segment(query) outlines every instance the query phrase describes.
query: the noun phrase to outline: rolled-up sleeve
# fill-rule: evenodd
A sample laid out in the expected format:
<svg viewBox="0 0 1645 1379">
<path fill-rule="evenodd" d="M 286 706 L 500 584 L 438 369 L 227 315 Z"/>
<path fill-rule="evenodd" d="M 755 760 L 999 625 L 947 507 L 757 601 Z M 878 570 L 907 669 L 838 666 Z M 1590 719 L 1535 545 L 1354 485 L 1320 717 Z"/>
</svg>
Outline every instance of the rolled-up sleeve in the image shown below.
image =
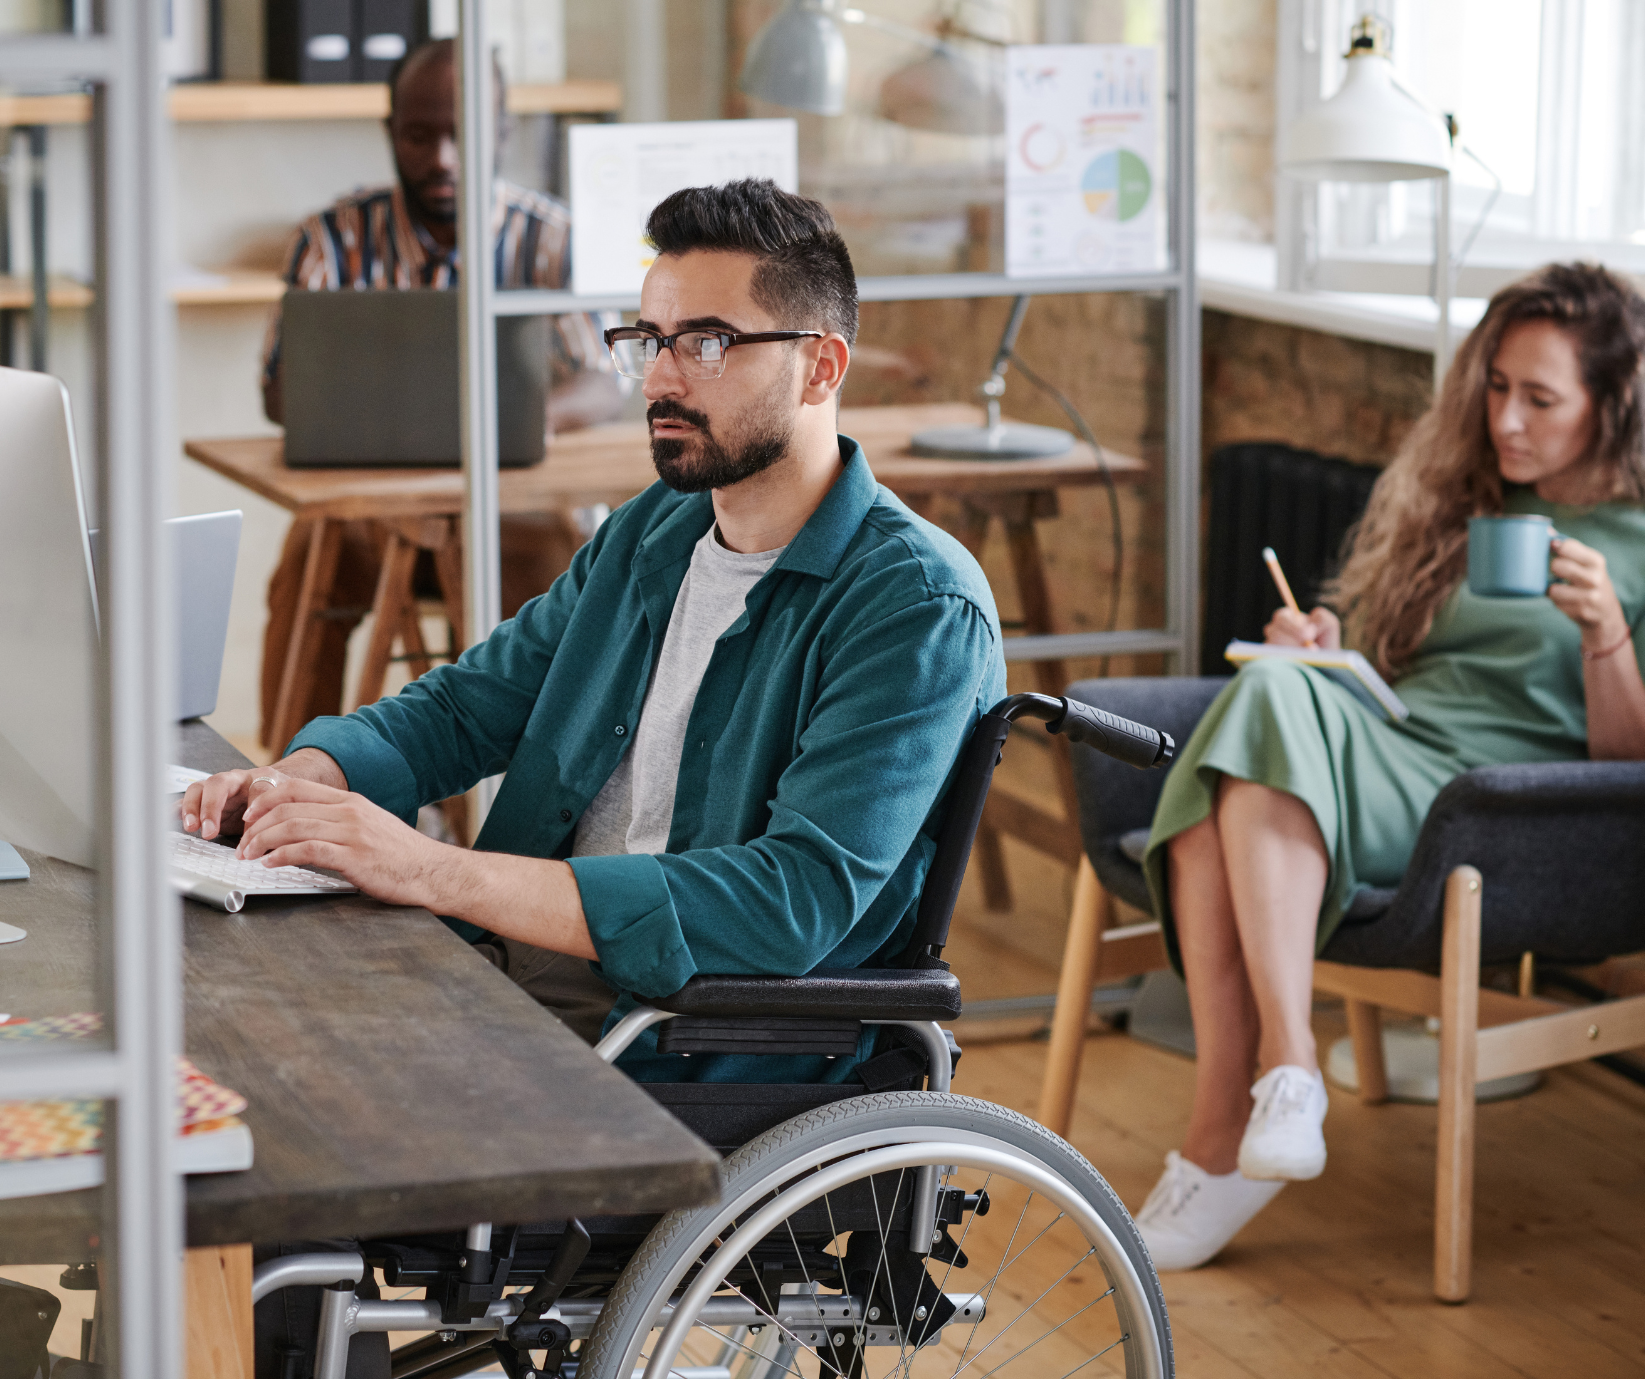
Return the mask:
<svg viewBox="0 0 1645 1379">
<path fill-rule="evenodd" d="M 928 862 L 930 851 L 915 848 L 922 827 L 931 820 L 965 738 L 1004 680 L 1001 652 L 990 617 L 967 597 L 943 593 L 888 612 L 876 609 L 827 654 L 824 679 L 799 741 L 799 751 L 778 779 L 766 833 L 743 844 L 665 854 L 572 859 L 589 929 L 607 981 L 639 996 L 660 996 L 676 990 L 696 972 L 794 974 L 814 969 L 840 947 L 911 852 Z M 858 963 L 891 934 L 868 935 Z"/>
</svg>

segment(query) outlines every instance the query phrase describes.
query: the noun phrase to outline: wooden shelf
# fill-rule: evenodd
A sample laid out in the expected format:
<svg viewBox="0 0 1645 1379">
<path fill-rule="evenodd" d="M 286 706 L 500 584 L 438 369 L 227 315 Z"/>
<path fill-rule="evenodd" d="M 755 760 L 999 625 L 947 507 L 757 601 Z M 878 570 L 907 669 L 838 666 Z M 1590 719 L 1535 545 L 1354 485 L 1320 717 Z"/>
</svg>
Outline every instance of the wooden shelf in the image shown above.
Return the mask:
<svg viewBox="0 0 1645 1379">
<path fill-rule="evenodd" d="M 270 271 L 225 270 L 202 275 L 175 285 L 171 292 L 172 300 L 180 306 L 252 305 L 278 303 L 286 288 L 280 275 Z M 48 285 L 48 305 L 55 309 L 79 310 L 90 307 L 95 299 L 91 286 L 69 278 L 53 277 Z M 0 276 L 0 309 L 28 310 L 34 301 L 29 279 L 13 276 Z"/>
<path fill-rule="evenodd" d="M 75 280 L 53 275 L 48 280 L 47 300 L 50 307 L 62 309 L 84 309 L 92 304 L 95 295 L 88 286 Z M 0 309 L 29 309 L 33 301 L 32 283 L 26 277 L 0 276 Z"/>
<path fill-rule="evenodd" d="M 296 84 L 255 82 L 187 83 L 173 88 L 169 94 L 170 113 L 175 121 L 188 123 L 368 119 L 386 118 L 389 94 L 385 84 Z M 508 92 L 508 108 L 515 114 L 614 113 L 622 107 L 621 87 L 615 82 L 583 80 L 549 85 L 513 85 Z M 83 93 L 40 96 L 0 96 L 0 126 L 84 124 L 90 120 L 91 98 Z"/>
</svg>

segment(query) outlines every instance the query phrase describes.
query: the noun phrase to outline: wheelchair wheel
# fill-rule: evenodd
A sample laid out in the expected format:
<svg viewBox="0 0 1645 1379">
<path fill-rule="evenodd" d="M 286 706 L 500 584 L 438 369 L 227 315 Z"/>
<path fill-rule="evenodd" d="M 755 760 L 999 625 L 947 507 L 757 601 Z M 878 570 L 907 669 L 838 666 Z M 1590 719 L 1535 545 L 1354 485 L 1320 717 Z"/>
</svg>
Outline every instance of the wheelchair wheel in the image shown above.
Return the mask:
<svg viewBox="0 0 1645 1379">
<path fill-rule="evenodd" d="M 1076 1150 L 1032 1121 L 992 1104 L 950 1094 L 906 1092 L 858 1096 L 794 1118 L 748 1144 L 726 1161 L 719 1204 L 666 1215 L 622 1273 L 579 1359 L 578 1379 L 660 1379 L 664 1375 L 730 1379 L 843 1379 L 1067 1376 L 1121 1368 L 1129 1379 L 1169 1379 L 1173 1369 L 1170 1329 L 1157 1277 L 1134 1225 L 1106 1182 Z M 909 1250 L 910 1229 L 918 1219 L 936 1223 L 929 1255 Z M 934 1166 L 921 1199 L 921 1168 Z"/>
</svg>

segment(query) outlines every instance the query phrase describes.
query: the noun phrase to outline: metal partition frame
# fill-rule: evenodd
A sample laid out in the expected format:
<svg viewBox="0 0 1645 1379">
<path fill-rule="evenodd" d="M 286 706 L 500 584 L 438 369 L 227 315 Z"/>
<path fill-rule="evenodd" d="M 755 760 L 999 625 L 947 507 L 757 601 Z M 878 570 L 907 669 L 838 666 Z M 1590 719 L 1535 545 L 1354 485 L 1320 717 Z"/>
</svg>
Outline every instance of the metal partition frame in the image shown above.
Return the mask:
<svg viewBox="0 0 1645 1379">
<path fill-rule="evenodd" d="M 1042 279 L 1014 278 L 1002 274 L 962 273 L 858 279 L 862 301 L 888 301 L 1123 292 L 1157 292 L 1166 296 L 1168 374 L 1166 408 L 1166 626 L 1162 628 L 1006 638 L 1004 646 L 1007 661 L 1166 653 L 1179 674 L 1197 674 L 1199 645 L 1201 325 L 1195 262 L 1195 0 L 1168 0 L 1165 63 L 1170 268 L 1159 273 Z M 465 430 L 484 466 L 464 455 L 469 474 L 468 549 L 470 643 L 483 639 L 495 625 L 499 604 L 477 605 L 475 589 L 480 580 L 497 580 L 496 532 L 495 513 L 496 455 L 494 435 L 481 451 L 481 422 Z M 581 295 L 568 291 L 492 291 L 488 275 L 463 274 L 469 321 L 500 315 L 531 315 L 639 308 L 637 295 Z M 482 182 L 465 174 L 463 226 L 480 244 L 490 205 L 479 205 Z M 485 51 L 481 0 L 462 0 L 462 23 L 476 50 Z M 495 398 L 495 361 L 476 374 L 465 354 L 465 400 L 470 386 Z M 477 158 L 489 146 L 464 133 L 464 168 L 491 165 Z M 477 128 L 490 117 L 484 109 L 472 108 L 465 88 L 463 115 Z"/>
<path fill-rule="evenodd" d="M 184 1243 L 181 1181 L 173 1162 L 175 1058 L 182 1042 L 180 905 L 165 883 L 161 790 L 174 729 L 163 708 L 171 703 L 172 643 L 161 522 L 170 510 L 174 423 L 174 310 L 168 298 L 170 147 L 161 46 L 166 0 L 119 0 L 105 5 L 100 33 L 0 38 L 0 82 L 20 85 L 82 81 L 95 84 L 98 379 L 103 520 L 108 542 L 102 624 L 106 657 L 99 759 L 107 764 L 100 796 L 99 998 L 110 1038 L 99 1052 L 45 1051 L 0 1059 L 0 1098 L 83 1097 L 110 1099 L 105 1129 L 106 1286 L 115 1370 L 123 1379 L 172 1379 L 183 1372 L 181 1258 Z"/>
</svg>

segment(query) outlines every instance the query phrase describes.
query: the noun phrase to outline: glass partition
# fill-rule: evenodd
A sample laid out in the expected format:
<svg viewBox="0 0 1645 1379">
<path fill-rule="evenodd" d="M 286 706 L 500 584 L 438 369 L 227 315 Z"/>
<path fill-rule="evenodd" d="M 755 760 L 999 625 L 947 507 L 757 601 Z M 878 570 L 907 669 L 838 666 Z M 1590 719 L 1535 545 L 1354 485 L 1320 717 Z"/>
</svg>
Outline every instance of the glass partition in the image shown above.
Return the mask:
<svg viewBox="0 0 1645 1379">
<path fill-rule="evenodd" d="M 55 1316 L 54 1352 L 82 1355 L 73 1300 L 101 1292 L 99 1319 L 86 1356 L 122 1376 L 171 1376 L 181 1372 L 181 1183 L 173 1168 L 176 1056 L 181 1040 L 179 907 L 166 882 L 161 847 L 164 766 L 174 755 L 166 713 L 172 654 L 159 526 L 170 502 L 172 311 L 166 298 L 168 143 L 160 59 L 164 0 L 126 0 L 110 7 L 42 3 L 0 7 L 0 157 L 5 158 L 0 240 L 0 465 L 6 531 L 0 613 L 7 654 L 0 670 L 0 837 L 17 843 L 0 865 L 0 963 L 0 1277 L 33 1265 L 32 1285 L 71 1266 L 70 1307 Z M 101 530 L 95 594 L 90 527 Z"/>
</svg>

